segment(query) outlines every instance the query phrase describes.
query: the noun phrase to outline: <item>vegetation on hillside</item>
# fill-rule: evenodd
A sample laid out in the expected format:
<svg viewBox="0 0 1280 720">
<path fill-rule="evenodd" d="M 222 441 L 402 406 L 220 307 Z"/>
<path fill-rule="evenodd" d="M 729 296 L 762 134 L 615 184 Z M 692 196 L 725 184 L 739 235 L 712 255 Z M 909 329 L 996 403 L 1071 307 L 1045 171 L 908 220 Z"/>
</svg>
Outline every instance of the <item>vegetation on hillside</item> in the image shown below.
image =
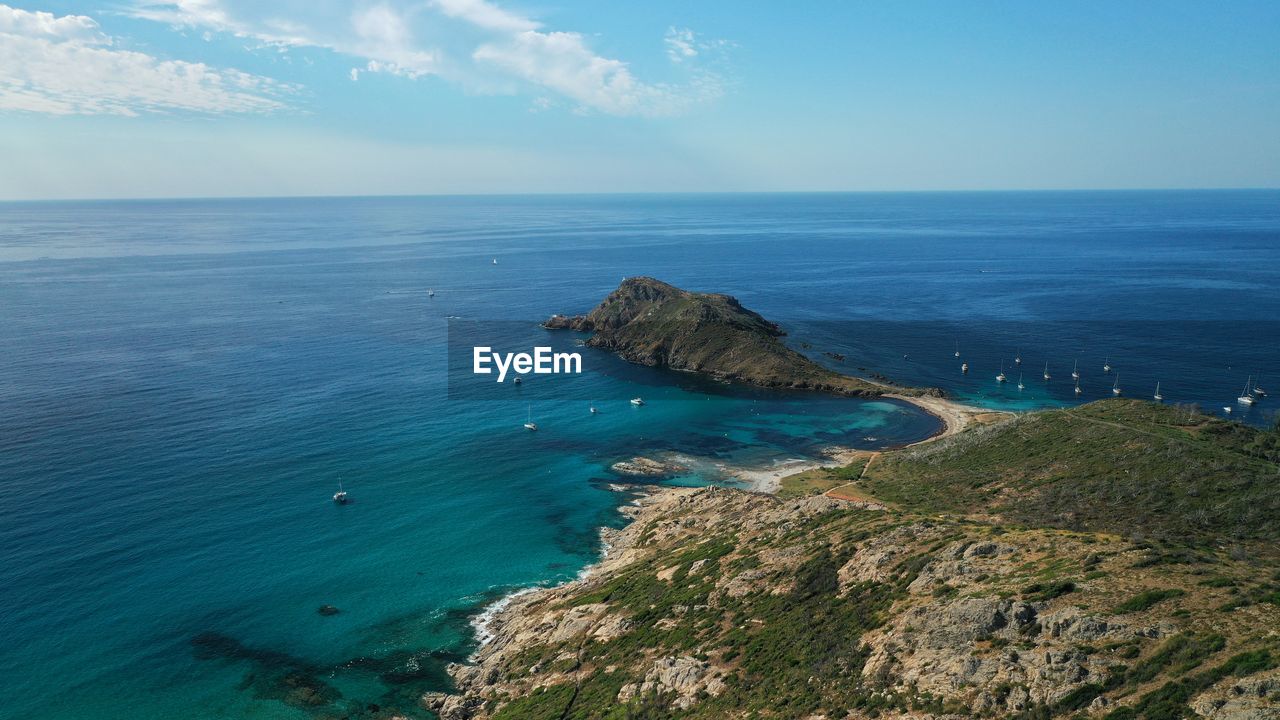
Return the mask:
<svg viewBox="0 0 1280 720">
<path fill-rule="evenodd" d="M 1218 421 L 1188 409 L 1111 399 L 1074 409 L 1034 413 L 926 445 L 882 454 L 862 477 L 863 463 L 800 475 L 785 485 L 786 499 L 713 489 L 673 491 L 621 533 L 627 561 L 575 585 L 544 591 L 518 610 L 528 623 L 509 645 L 483 661 L 470 712 L 493 718 L 850 718 L 954 716 L 1024 720 L 1089 717 L 1110 720 L 1180 720 L 1208 703 L 1246 700 L 1264 713 L 1280 710 L 1280 552 L 1279 474 L 1272 453 L 1277 433 Z M 854 507 L 819 495 L 837 482 L 890 505 L 888 511 Z"/>
<path fill-rule="evenodd" d="M 859 485 L 864 492 L 900 507 L 932 513 L 980 514 L 1023 525 L 1101 531 L 1173 541 L 1280 540 L 1280 467 L 1273 453 L 1280 444 L 1280 430 L 1262 430 L 1213 418 L 1189 408 L 1160 405 L 1139 400 L 1105 400 L 1070 409 L 1032 413 L 879 459 Z"/>
</svg>

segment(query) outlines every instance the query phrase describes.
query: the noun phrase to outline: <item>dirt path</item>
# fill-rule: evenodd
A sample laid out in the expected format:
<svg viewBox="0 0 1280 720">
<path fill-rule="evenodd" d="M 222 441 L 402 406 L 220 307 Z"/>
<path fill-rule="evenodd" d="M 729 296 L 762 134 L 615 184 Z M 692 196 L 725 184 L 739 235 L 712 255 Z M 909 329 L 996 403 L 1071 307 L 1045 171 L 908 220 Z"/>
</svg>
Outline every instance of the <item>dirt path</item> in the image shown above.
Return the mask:
<svg viewBox="0 0 1280 720">
<path fill-rule="evenodd" d="M 843 489 L 851 486 L 862 480 L 865 476 L 869 468 L 872 464 L 882 453 L 878 451 L 871 453 L 857 479 L 857 480 L 832 488 L 823 494 L 834 499 L 855 502 L 873 503 L 874 501 L 855 494 L 843 491 Z"/>
</svg>

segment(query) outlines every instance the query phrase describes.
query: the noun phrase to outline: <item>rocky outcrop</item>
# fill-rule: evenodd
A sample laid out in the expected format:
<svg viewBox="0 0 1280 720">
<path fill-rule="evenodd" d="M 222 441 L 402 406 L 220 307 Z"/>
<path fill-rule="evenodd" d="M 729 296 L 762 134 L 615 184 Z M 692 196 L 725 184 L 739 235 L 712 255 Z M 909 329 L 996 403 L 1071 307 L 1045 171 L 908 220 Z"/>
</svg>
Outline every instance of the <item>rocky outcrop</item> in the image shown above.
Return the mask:
<svg viewBox="0 0 1280 720">
<path fill-rule="evenodd" d="M 1190 705 L 1196 714 L 1208 720 L 1275 720 L 1280 717 L 1280 669 L 1267 671 L 1247 678 L 1227 678 L 1194 699 Z"/>
<path fill-rule="evenodd" d="M 1011 713 L 1025 710 L 1034 704 L 1050 705 L 1087 683 L 1103 683 L 1107 675 L 1107 662 L 1077 649 L 1071 635 L 1044 633 L 1046 619 L 1040 615 L 1042 606 L 999 598 L 964 598 L 939 605 L 933 604 L 910 609 L 882 631 L 867 639 L 871 653 L 864 667 L 864 675 L 890 687 L 911 688 L 940 696 L 962 698 L 974 713 Z M 1096 627 L 1107 627 L 1106 621 L 1096 621 Z M 1113 627 L 1118 637 L 1123 626 Z M 1108 633 L 1099 633 L 1093 639 L 1104 637 Z M 984 653 L 994 645 L 999 649 Z M 1075 627 L 1088 626 L 1084 621 Z"/>
<path fill-rule="evenodd" d="M 672 705 L 683 710 L 688 709 L 696 703 L 699 693 L 704 692 L 713 697 L 721 694 L 726 687 L 722 679 L 712 671 L 708 662 L 686 656 L 662 658 L 656 661 L 645 675 L 642 682 L 623 685 L 617 696 L 617 701 L 623 703 L 648 695 L 673 695 Z"/>
<path fill-rule="evenodd" d="M 730 295 L 689 292 L 649 277 L 629 278 L 585 316 L 554 315 L 543 324 L 550 329 L 565 329 L 594 333 L 586 345 L 616 352 L 621 357 L 638 364 L 701 373 L 720 379 L 774 388 L 801 389 L 855 396 L 877 396 L 891 391 L 900 394 L 940 394 L 937 390 L 922 391 L 846 376 L 828 369 L 786 346 L 780 339 L 784 334 L 779 326 L 743 306 Z"/>
<path fill-rule="evenodd" d="M 624 476 L 654 478 L 668 478 L 688 470 L 678 463 L 661 461 L 643 457 L 635 457 L 628 460 L 616 462 L 610 467 L 614 472 Z"/>
</svg>

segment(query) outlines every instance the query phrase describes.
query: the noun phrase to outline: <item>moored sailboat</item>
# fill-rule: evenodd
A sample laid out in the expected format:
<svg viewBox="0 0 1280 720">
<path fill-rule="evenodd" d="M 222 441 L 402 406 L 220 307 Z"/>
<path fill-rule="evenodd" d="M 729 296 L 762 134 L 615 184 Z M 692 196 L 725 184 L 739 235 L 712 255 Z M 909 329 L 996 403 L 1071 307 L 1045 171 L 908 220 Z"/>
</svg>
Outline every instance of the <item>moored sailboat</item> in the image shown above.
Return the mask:
<svg viewBox="0 0 1280 720">
<path fill-rule="evenodd" d="M 1241 404 L 1248 405 L 1252 405 L 1255 401 L 1254 397 L 1250 394 L 1250 388 L 1252 384 L 1252 376 L 1249 376 L 1241 396 L 1236 399 Z"/>
</svg>

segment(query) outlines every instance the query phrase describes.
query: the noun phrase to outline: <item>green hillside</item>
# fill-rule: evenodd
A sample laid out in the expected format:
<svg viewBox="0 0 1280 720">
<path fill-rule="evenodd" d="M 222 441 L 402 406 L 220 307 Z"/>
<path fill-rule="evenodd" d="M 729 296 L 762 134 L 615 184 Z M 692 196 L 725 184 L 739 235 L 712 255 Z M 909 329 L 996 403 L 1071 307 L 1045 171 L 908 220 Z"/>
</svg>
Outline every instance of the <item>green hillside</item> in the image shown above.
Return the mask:
<svg viewBox="0 0 1280 720">
<path fill-rule="evenodd" d="M 980 514 L 1023 525 L 1144 535 L 1163 539 L 1230 540 L 1280 540 L 1280 429 L 1262 430 L 1205 416 L 1191 409 L 1116 398 L 1065 410 L 1038 412 L 993 425 L 975 428 L 952 438 L 888 456 L 874 464 L 859 486 L 872 496 L 904 508 L 937 513 Z"/>
</svg>

